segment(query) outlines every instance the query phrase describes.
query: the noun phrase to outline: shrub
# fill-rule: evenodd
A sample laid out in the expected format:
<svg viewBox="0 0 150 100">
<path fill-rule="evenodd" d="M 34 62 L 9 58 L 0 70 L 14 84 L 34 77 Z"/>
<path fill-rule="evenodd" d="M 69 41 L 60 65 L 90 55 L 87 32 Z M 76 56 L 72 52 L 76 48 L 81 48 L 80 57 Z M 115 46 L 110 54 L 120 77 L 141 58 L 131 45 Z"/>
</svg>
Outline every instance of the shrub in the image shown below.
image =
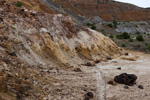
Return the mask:
<svg viewBox="0 0 150 100">
<path fill-rule="evenodd" d="M 108 36 L 103 32 L 101 33 L 106 36 Z"/>
<path fill-rule="evenodd" d="M 122 39 L 130 39 L 130 35 L 126 32 L 125 31 L 122 35 Z"/>
<path fill-rule="evenodd" d="M 129 41 L 130 42 L 134 42 L 134 40 L 130 38 Z"/>
<path fill-rule="evenodd" d="M 148 43 L 147 48 L 150 52 L 150 44 L 149 45 Z"/>
<path fill-rule="evenodd" d="M 119 39 L 130 39 L 130 35 L 126 32 L 122 33 L 121 35 L 117 35 L 116 38 Z"/>
<path fill-rule="evenodd" d="M 141 33 L 137 31 L 136 34 L 141 34 Z"/>
<path fill-rule="evenodd" d="M 113 25 L 111 23 L 106 26 L 108 26 L 112 28 L 113 30 Z"/>
<path fill-rule="evenodd" d="M 112 35 L 110 35 L 109 38 L 114 38 L 114 36 Z"/>
<path fill-rule="evenodd" d="M 126 45 L 124 44 L 122 44 L 122 47 L 126 47 Z"/>
<path fill-rule="evenodd" d="M 136 38 L 136 40 L 140 41 L 144 41 L 144 39 L 142 35 L 138 35 Z"/>
<path fill-rule="evenodd" d="M 136 47 L 141 47 L 141 45 L 136 45 Z"/>
<path fill-rule="evenodd" d="M 23 5 L 19 0 L 16 4 L 17 8 L 18 7 L 24 6 Z"/>
<path fill-rule="evenodd" d="M 122 39 L 122 35 L 117 35 L 116 38 L 118 39 Z"/>
<path fill-rule="evenodd" d="M 87 23 L 87 26 L 91 26 L 91 24 L 89 23 Z"/>
<path fill-rule="evenodd" d="M 106 30 L 102 29 L 101 28 L 101 32 L 104 32 Z"/>
<path fill-rule="evenodd" d="M 88 23 L 87 22 L 87 26 L 91 26 L 91 29 L 95 30 L 96 28 L 95 23 L 92 24 Z"/>
<path fill-rule="evenodd" d="M 145 46 L 149 45 L 147 44 L 149 43 L 145 43 Z"/>
<path fill-rule="evenodd" d="M 93 25 L 92 24 L 91 29 L 95 30 L 97 28 L 95 27 L 97 26 Z"/>
<path fill-rule="evenodd" d="M 113 28 L 115 28 L 116 29 L 118 24 L 116 20 L 114 20 L 113 23 Z"/>
</svg>

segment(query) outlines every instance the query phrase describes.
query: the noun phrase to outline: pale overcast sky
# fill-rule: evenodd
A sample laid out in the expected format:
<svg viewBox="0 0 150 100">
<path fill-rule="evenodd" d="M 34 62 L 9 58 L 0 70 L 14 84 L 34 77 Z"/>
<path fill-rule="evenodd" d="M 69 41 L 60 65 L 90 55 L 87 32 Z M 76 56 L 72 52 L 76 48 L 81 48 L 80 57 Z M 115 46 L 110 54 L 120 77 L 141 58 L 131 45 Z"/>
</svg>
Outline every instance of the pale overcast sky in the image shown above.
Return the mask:
<svg viewBox="0 0 150 100">
<path fill-rule="evenodd" d="M 146 8 L 146 7 L 150 7 L 150 0 L 114 0 L 117 1 L 124 2 L 131 3 L 138 6 Z"/>
</svg>

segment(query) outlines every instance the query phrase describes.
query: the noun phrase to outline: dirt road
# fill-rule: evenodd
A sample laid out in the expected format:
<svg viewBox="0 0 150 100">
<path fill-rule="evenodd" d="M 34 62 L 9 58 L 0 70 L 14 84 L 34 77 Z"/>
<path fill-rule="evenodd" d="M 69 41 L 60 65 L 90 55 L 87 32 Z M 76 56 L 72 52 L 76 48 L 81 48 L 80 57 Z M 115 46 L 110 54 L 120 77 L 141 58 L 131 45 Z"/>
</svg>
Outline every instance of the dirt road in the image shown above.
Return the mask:
<svg viewBox="0 0 150 100">
<path fill-rule="evenodd" d="M 96 67 L 98 70 L 101 76 L 102 77 L 97 77 L 98 81 L 98 88 L 100 88 L 99 95 L 99 96 L 104 96 L 99 98 L 103 98 L 99 100 L 102 100 L 138 100 L 150 100 L 150 55 L 138 52 L 132 52 L 133 56 L 135 56 L 136 60 L 137 61 L 133 61 L 123 60 L 120 58 L 122 57 L 114 59 L 108 62 L 103 62 L 97 65 Z M 136 85 L 133 86 L 129 86 L 129 89 L 125 89 L 123 84 L 118 84 L 117 86 L 113 86 L 106 83 L 109 81 L 109 80 L 113 80 L 113 78 L 117 75 L 122 74 L 120 73 L 136 74 L 138 78 L 137 81 Z M 140 89 L 139 90 L 138 85 L 142 85 L 144 88 L 145 89 Z M 99 84 L 99 82 L 105 82 L 105 84 L 102 86 L 103 83 Z M 119 67 L 121 67 L 121 70 L 116 69 Z M 102 95 L 103 94 L 105 95 Z"/>
</svg>

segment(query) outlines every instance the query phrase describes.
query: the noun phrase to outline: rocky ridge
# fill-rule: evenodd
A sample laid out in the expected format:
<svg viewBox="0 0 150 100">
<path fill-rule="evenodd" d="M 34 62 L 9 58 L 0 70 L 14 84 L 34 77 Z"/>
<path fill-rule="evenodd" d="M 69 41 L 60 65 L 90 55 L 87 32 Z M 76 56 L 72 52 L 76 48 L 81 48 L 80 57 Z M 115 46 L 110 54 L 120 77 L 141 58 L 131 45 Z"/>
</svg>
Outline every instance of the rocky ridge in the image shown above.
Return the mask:
<svg viewBox="0 0 150 100">
<path fill-rule="evenodd" d="M 64 13 L 64 12 L 68 14 L 77 18 L 78 18 L 78 20 L 83 18 L 84 20 L 86 17 L 89 18 L 93 17 L 98 16 L 104 20 L 109 21 L 117 20 L 120 21 L 144 21 L 150 20 L 150 12 L 149 14 L 150 9 L 148 8 L 141 8 L 131 4 L 118 2 L 113 0 L 62 0 L 45 0 L 45 1 L 50 8 L 53 6 L 54 9 L 55 7 L 55 11 L 61 12 Z M 42 1 L 44 0 L 40 0 Z"/>
</svg>

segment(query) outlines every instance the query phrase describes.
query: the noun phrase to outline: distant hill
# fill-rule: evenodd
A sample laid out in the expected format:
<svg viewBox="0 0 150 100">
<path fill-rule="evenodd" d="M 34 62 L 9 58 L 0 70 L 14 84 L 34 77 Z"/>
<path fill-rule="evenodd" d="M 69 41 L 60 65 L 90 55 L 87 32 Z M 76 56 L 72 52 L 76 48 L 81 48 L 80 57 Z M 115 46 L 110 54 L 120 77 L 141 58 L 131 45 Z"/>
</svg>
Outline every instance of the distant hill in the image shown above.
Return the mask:
<svg viewBox="0 0 150 100">
<path fill-rule="evenodd" d="M 56 7 L 60 9 L 65 9 L 66 11 L 70 10 L 71 12 L 76 14 L 77 15 L 79 14 L 83 16 L 89 17 L 98 16 L 102 18 L 102 19 L 107 21 L 111 21 L 115 19 L 115 20 L 124 21 L 133 21 L 146 20 L 150 20 L 150 9 L 141 8 L 131 4 L 118 2 L 111 0 L 45 0 L 45 2 L 49 3 L 49 5 L 53 3 L 53 4 L 57 5 Z"/>
</svg>

